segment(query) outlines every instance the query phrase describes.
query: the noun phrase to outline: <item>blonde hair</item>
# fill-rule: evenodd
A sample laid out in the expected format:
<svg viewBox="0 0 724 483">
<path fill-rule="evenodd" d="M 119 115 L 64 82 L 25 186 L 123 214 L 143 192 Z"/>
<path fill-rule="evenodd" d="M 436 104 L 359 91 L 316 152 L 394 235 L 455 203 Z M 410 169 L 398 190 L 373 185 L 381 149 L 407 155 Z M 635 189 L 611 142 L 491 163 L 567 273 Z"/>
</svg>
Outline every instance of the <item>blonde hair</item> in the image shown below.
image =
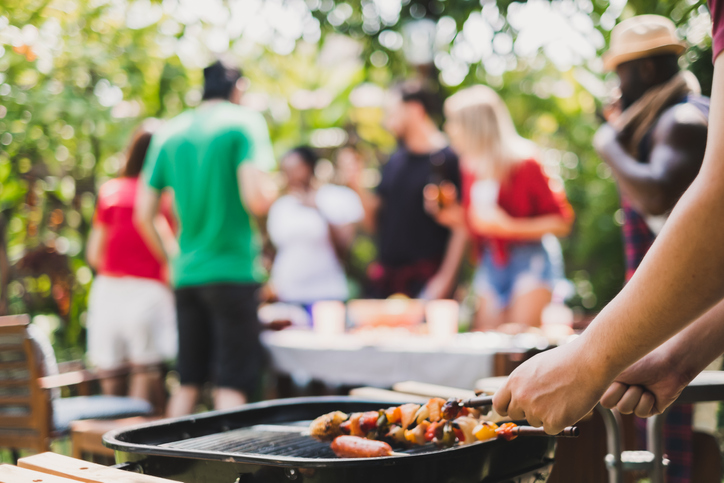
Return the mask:
<svg viewBox="0 0 724 483">
<path fill-rule="evenodd" d="M 464 144 L 461 148 L 462 154 L 473 156 L 475 165 L 471 166 L 479 177 L 493 177 L 499 179 L 505 177 L 511 166 L 518 162 L 535 156 L 537 152 L 535 144 L 519 135 L 516 130 L 508 109 L 499 95 L 492 89 L 482 84 L 461 90 L 447 99 L 444 105 L 444 109 L 447 122 L 457 124 Z"/>
</svg>

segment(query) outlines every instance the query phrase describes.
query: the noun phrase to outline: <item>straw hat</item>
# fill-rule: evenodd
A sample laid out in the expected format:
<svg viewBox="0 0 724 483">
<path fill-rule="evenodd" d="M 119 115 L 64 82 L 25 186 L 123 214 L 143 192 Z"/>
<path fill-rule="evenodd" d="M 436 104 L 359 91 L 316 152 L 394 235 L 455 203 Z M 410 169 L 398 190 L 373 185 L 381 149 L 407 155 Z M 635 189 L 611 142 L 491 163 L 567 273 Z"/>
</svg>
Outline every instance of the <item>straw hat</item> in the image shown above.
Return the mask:
<svg viewBox="0 0 724 483">
<path fill-rule="evenodd" d="M 676 28 L 673 22 L 666 17 L 655 15 L 639 15 L 623 21 L 612 30 L 609 49 L 603 56 L 605 70 L 614 70 L 619 64 L 629 61 L 659 54 L 670 53 L 681 55 L 686 49 L 685 44 L 676 37 Z"/>
</svg>

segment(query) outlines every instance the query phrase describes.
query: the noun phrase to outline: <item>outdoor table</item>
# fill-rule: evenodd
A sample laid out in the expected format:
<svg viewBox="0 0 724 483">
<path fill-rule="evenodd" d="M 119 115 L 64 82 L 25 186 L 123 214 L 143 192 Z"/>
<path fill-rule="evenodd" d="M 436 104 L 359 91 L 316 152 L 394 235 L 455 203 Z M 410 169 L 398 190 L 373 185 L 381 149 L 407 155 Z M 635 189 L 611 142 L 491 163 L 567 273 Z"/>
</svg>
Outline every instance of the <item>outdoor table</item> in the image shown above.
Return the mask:
<svg viewBox="0 0 724 483">
<path fill-rule="evenodd" d="M 389 331 L 377 331 L 323 335 L 312 331 L 290 330 L 262 333 L 262 341 L 270 353 L 273 366 L 276 371 L 303 380 L 318 380 L 329 385 L 363 385 L 381 387 L 390 387 L 397 382 L 411 380 L 428 383 L 464 388 L 472 388 L 478 379 L 495 375 L 495 355 L 501 352 L 523 354 L 548 348 L 549 344 L 545 337 L 532 334 L 508 335 L 497 333 L 470 333 L 458 334 L 443 339 L 401 330 L 390 329 Z"/>
</svg>

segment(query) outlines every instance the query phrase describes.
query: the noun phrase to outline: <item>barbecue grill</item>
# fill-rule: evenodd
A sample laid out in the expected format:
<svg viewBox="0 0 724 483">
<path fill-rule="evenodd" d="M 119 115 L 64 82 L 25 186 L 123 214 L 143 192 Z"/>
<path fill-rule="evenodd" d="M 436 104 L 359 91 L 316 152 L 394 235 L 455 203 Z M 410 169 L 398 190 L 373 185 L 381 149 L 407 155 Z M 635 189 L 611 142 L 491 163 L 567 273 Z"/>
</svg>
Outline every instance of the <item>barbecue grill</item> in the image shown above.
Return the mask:
<svg viewBox="0 0 724 483">
<path fill-rule="evenodd" d="M 116 459 L 129 469 L 188 483 L 355 483 L 359 482 L 392 483 L 410 482 L 423 483 L 529 483 L 546 481 L 552 467 L 555 444 L 555 437 L 520 437 L 512 441 L 494 440 L 440 450 L 432 444 L 403 450 L 404 455 L 381 458 L 339 459 L 332 452 L 328 443 L 318 441 L 304 434 L 311 420 L 330 411 L 359 412 L 389 407 L 389 402 L 363 400 L 346 397 L 314 397 L 269 401 L 247 405 L 243 409 L 214 412 L 155 422 L 110 432 L 104 436 L 104 444 L 116 451 Z"/>
</svg>

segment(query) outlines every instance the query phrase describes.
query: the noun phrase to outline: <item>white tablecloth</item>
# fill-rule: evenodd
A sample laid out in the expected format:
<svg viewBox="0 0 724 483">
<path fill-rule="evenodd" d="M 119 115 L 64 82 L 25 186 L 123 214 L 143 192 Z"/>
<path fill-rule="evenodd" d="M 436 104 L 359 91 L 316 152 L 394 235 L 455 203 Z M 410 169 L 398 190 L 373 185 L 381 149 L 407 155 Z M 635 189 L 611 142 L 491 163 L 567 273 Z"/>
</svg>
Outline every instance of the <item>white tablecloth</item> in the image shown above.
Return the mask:
<svg viewBox="0 0 724 483">
<path fill-rule="evenodd" d="M 310 331 L 287 330 L 279 332 L 267 332 L 262 335 L 262 341 L 270 352 L 274 369 L 300 379 L 315 379 L 331 384 L 389 387 L 398 382 L 410 380 L 455 387 L 472 389 L 477 379 L 494 376 L 494 355 L 498 352 L 513 352 L 546 347 L 548 341 L 536 336 L 507 336 L 500 334 L 459 334 L 450 340 L 437 340 L 432 337 L 391 332 L 387 333 L 353 334 L 322 336 Z"/>
</svg>

